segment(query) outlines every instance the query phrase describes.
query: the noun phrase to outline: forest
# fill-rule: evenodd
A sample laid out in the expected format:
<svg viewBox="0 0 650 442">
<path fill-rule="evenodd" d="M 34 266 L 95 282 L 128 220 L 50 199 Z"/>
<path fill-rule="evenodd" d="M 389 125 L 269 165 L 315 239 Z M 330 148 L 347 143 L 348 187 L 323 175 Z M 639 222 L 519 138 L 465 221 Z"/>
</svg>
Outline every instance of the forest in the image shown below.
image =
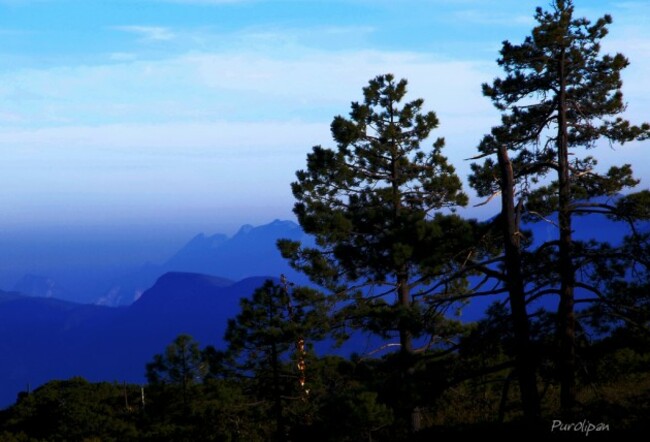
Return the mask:
<svg viewBox="0 0 650 442">
<path fill-rule="evenodd" d="M 408 98 L 408 81 L 386 73 L 370 80 L 346 117 L 337 115 L 330 124 L 334 148 L 314 146 L 290 188 L 295 199 L 294 212 L 302 229 L 316 240 L 314 246 L 281 239 L 277 247 L 294 268 L 308 276 L 313 285 L 300 287 L 279 274 L 252 293 L 242 293 L 239 315 L 229 320 L 223 349 L 180 335 L 146 365 L 147 385 L 92 383 L 80 378 L 52 382 L 20 396 L 13 406 L 0 412 L 1 441 L 416 441 L 456 434 L 484 437 L 488 434 L 542 434 L 549 438 L 598 437 L 650 432 L 650 190 L 639 185 L 630 163 L 599 168 L 597 150 L 650 139 L 650 124 L 626 121 L 621 73 L 629 63 L 625 55 L 600 53 L 612 19 L 609 14 L 594 21 L 574 16 L 572 0 L 555 0 L 549 9 L 537 8 L 533 31 L 520 43 L 503 42 L 497 61 L 503 75 L 481 86 L 484 95 L 501 114 L 501 124 L 488 129 L 477 145 L 468 182 L 485 204 L 501 203 L 490 220 L 465 219 L 456 212 L 469 203 L 460 178 L 444 154 L 445 139 L 431 137 L 439 121 L 421 98 Z M 362 335 L 377 345 L 347 355 L 324 352 L 325 344 L 352 342 Z M 620 233 L 617 237 L 579 232 L 582 221 L 604 219 Z M 463 308 L 478 301 L 488 306 L 479 321 L 463 320 Z"/>
</svg>

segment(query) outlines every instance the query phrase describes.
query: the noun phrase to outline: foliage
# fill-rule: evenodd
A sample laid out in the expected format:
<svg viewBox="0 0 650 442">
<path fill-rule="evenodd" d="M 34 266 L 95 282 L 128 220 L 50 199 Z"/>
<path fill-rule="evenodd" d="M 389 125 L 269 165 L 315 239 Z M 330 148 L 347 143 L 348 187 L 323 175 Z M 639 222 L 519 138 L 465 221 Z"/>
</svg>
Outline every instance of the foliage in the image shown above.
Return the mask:
<svg viewBox="0 0 650 442">
<path fill-rule="evenodd" d="M 283 278 L 280 285 L 269 279 L 248 298 L 240 299 L 241 311 L 236 317 L 229 320 L 225 336 L 228 346 L 227 354 L 234 368 L 235 375 L 251 379 L 249 394 L 268 410 L 269 419 L 274 419 L 274 439 L 285 438 L 290 427 L 294 427 L 292 420 L 306 418 L 311 412 L 305 402 L 312 388 L 310 376 L 312 359 L 311 344 L 313 340 L 321 338 L 325 330 L 329 327 L 326 314 L 328 302 L 320 292 L 304 287 L 295 287 Z"/>
<path fill-rule="evenodd" d="M 159 354 L 155 355 L 153 361 L 146 366 L 148 383 L 155 384 L 165 384 L 178 385 L 185 389 L 195 383 L 201 381 L 206 372 L 206 367 L 198 343 L 193 340 L 191 336 L 184 334 L 177 337 L 167 348 L 164 354 Z"/>
<path fill-rule="evenodd" d="M 394 369 L 399 355 L 388 355 L 380 359 L 346 358 L 334 356 L 314 357 L 309 361 L 309 398 L 292 400 L 286 409 L 287 437 L 291 440 L 310 440 L 337 441 L 368 440 L 379 441 L 424 440 L 440 433 L 473 433 L 482 434 L 517 431 L 519 401 L 516 384 L 512 383 L 512 359 L 500 334 L 503 308 L 494 306 L 489 317 L 474 326 L 474 330 L 463 339 L 463 352 L 438 354 L 420 362 L 414 381 L 418 394 L 414 396 L 423 430 L 413 435 L 401 433 L 392 410 L 400 397 L 395 390 L 400 385 Z M 268 441 L 274 437 L 272 405 L 260 399 L 259 382 L 253 377 L 241 377 L 228 370 L 220 375 L 189 385 L 187 404 L 165 384 L 145 385 L 146 401 L 144 408 L 140 400 L 140 386 L 105 383 L 90 383 L 80 378 L 63 381 L 53 381 L 20 398 L 15 405 L 0 413 L 0 436 L 2 440 L 28 442 L 80 440 L 85 441 Z M 583 357 L 584 366 L 578 396 L 585 406 L 585 417 L 594 422 L 609 422 L 613 432 L 647 429 L 645 416 L 650 409 L 647 395 L 650 390 L 650 375 L 646 367 L 650 359 L 650 340 L 635 329 L 623 326 L 604 338 L 595 340 Z M 558 391 L 552 387 L 552 373 L 543 373 L 539 385 L 543 387 L 544 421 L 557 418 Z M 548 347 L 540 346 L 540 357 L 549 358 Z M 538 335 L 549 335 L 551 328 L 535 329 Z M 539 432 L 549 431 L 545 426 Z"/>
<path fill-rule="evenodd" d="M 639 182 L 633 177 L 631 165 L 613 166 L 604 172 L 597 170 L 597 161 L 593 156 L 581 153 L 578 149 L 592 150 L 602 138 L 611 144 L 646 139 L 650 134 L 650 124 L 634 126 L 620 116 L 625 108 L 622 91 L 621 71 L 629 64 L 623 54 L 601 55 L 601 41 L 607 34 L 612 20 L 609 14 L 592 23 L 584 18 L 575 18 L 573 2 L 569 0 L 555 0 L 549 12 L 537 7 L 535 18 L 537 24 L 520 45 L 503 42 L 498 62 L 505 72 L 505 77 L 483 85 L 483 92 L 502 113 L 502 124 L 491 131 L 480 144 L 481 157 L 510 152 L 513 181 L 505 190 L 498 178 L 504 176 L 492 157 L 472 166 L 473 172 L 470 182 L 480 195 L 489 196 L 500 190 L 516 192 L 520 216 L 531 221 L 547 221 L 557 226 L 556 238 L 540 245 L 538 249 L 547 262 L 547 276 L 537 280 L 529 277 L 535 274 L 535 266 L 528 276 L 528 296 L 537 298 L 551 293 L 560 299 L 557 311 L 558 371 L 562 388 L 562 401 L 565 412 L 571 410 L 576 402 L 577 339 L 580 331 L 575 312 L 576 290 L 582 290 L 599 295 L 602 288 L 598 284 L 603 278 L 591 278 L 615 253 L 610 245 L 575 240 L 572 223 L 575 216 L 606 216 L 631 222 L 648 216 L 641 202 L 647 200 L 647 191 L 621 199 L 619 203 L 610 203 L 618 193 L 635 187 Z M 617 266 L 619 275 L 606 271 L 612 278 L 625 276 L 621 266 Z"/>
<path fill-rule="evenodd" d="M 3 429 L 9 432 L 22 433 L 30 438 L 22 440 L 20 435 L 17 440 L 67 441 L 71 440 L 88 441 L 96 440 L 109 441 L 122 441 L 137 440 L 139 415 L 136 410 L 128 408 L 125 402 L 125 395 L 132 398 L 140 398 L 140 388 L 136 386 L 105 383 L 90 383 L 81 378 L 74 378 L 67 381 L 53 381 L 36 390 L 31 394 L 24 394 L 6 415 L 3 424 Z"/>
<path fill-rule="evenodd" d="M 297 181 L 291 185 L 296 200 L 294 211 L 303 229 L 316 238 L 317 248 L 302 248 L 299 243 L 286 240 L 278 242 L 283 255 L 318 284 L 341 296 L 340 301 L 354 309 L 348 316 L 364 319 L 359 323 L 369 330 L 399 334 L 402 352 L 413 352 L 413 337 L 423 333 L 424 310 L 416 308 L 412 301 L 412 290 L 424 285 L 450 265 L 457 250 L 471 240 L 471 228 L 457 216 L 439 211 L 465 205 L 468 197 L 461 191 L 461 182 L 443 154 L 444 140 L 439 137 L 428 152 L 420 147 L 439 124 L 435 112 L 422 112 L 424 101 L 419 99 L 403 103 L 407 90 L 407 80 L 396 81 L 391 73 L 373 78 L 363 90 L 364 101 L 352 103 L 349 118 L 335 116 L 330 129 L 338 148 L 330 149 L 316 146 L 307 158 L 307 168 L 296 173 Z M 398 302 L 388 304 L 385 299 L 393 292 Z"/>
</svg>

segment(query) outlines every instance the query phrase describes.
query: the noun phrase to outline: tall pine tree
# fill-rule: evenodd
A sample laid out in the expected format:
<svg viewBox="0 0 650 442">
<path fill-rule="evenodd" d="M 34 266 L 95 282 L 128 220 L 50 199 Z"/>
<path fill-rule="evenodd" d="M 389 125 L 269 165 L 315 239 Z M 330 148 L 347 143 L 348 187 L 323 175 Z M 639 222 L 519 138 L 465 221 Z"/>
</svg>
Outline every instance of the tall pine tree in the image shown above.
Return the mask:
<svg viewBox="0 0 650 442">
<path fill-rule="evenodd" d="M 334 296 L 343 323 L 367 330 L 386 338 L 399 337 L 399 374 L 403 388 L 397 409 L 398 419 L 404 424 L 411 420 L 410 430 L 417 430 L 417 420 L 412 417 L 415 406 L 408 390 L 413 388 L 408 379 L 413 368 L 417 337 L 441 333 L 442 315 L 420 302 L 414 302 L 414 296 L 424 298 L 433 276 L 442 274 L 453 261 L 460 247 L 468 247 L 472 231 L 470 225 L 449 211 L 467 202 L 460 180 L 442 152 L 444 140 L 439 138 L 433 142 L 432 150 L 421 147 L 438 124 L 435 112 L 422 112 L 423 99 L 405 102 L 407 83 L 388 74 L 375 77 L 363 90 L 363 103 L 352 102 L 349 118 L 335 117 L 330 128 L 338 148 L 331 149 L 316 146 L 307 158 L 307 169 L 296 172 L 297 180 L 291 186 L 296 200 L 294 211 L 304 231 L 314 236 L 317 247 L 304 249 L 298 242 L 280 241 L 279 246 L 283 254 L 297 268 L 308 274 L 313 281 L 329 289 Z"/>
<path fill-rule="evenodd" d="M 412 291 L 419 283 L 426 282 L 426 275 L 443 267 L 456 238 L 467 227 L 458 217 L 433 212 L 466 204 L 467 198 L 461 189 L 461 182 L 441 152 L 445 141 L 438 137 L 430 151 L 423 150 L 421 145 L 439 124 L 435 112 L 422 113 L 423 99 L 418 99 L 402 104 L 407 92 L 407 80 L 396 81 L 391 74 L 375 77 L 363 90 L 365 101 L 352 103 L 349 119 L 337 115 L 331 125 L 332 135 L 337 144 L 336 150 L 316 146 L 307 158 L 307 169 L 298 171 L 292 190 L 297 201 L 294 210 L 303 229 L 316 238 L 317 248 L 302 248 L 297 242 L 279 241 L 282 252 L 295 266 L 304 271 L 316 282 L 337 292 L 346 294 L 359 303 L 364 303 L 363 293 L 351 287 L 390 287 L 387 293 L 394 292 L 397 299 L 388 316 L 393 318 L 394 327 L 399 335 L 401 353 L 407 355 L 414 353 L 413 338 L 418 328 L 412 316 Z"/>
<path fill-rule="evenodd" d="M 591 149 L 603 138 L 610 142 L 622 143 L 647 137 L 650 128 L 647 124 L 637 127 L 620 117 L 625 108 L 622 92 L 621 72 L 629 63 L 622 54 L 600 55 L 600 42 L 607 34 L 612 19 L 608 14 L 593 23 L 583 18 L 575 18 L 572 0 L 554 0 L 551 12 L 537 8 L 535 16 L 537 24 L 522 44 L 514 45 L 507 41 L 503 43 L 498 62 L 507 75 L 483 86 L 483 92 L 502 113 L 502 126 L 495 127 L 480 147 L 483 155 L 496 154 L 499 146 L 504 146 L 513 153 L 514 178 L 527 216 L 545 218 L 557 212 L 558 238 L 544 245 L 545 249 L 555 251 L 555 271 L 557 276 L 559 357 L 558 362 L 562 407 L 566 412 L 574 406 L 576 393 L 575 304 L 576 273 L 579 265 L 576 256 L 578 248 L 573 236 L 572 218 L 577 215 L 600 213 L 621 217 L 620 206 L 598 207 L 593 197 L 611 196 L 637 185 L 630 166 L 612 167 L 604 174 L 596 171 L 597 161 L 592 157 L 579 154 L 578 148 Z M 500 188 L 492 176 L 498 176 L 497 163 L 488 158 L 483 165 L 474 165 L 473 186 L 485 197 Z"/>
</svg>

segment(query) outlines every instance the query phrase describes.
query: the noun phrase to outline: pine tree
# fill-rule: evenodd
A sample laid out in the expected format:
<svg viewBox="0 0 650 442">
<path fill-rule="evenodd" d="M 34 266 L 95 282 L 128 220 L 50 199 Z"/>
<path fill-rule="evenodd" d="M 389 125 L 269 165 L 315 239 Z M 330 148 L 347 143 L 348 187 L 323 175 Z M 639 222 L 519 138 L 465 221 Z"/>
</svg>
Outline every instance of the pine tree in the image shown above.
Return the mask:
<svg viewBox="0 0 650 442">
<path fill-rule="evenodd" d="M 291 189 L 296 200 L 294 211 L 303 230 L 315 238 L 316 248 L 303 248 L 298 242 L 280 241 L 279 245 L 284 257 L 318 284 L 329 289 L 339 303 L 347 307 L 340 316 L 351 321 L 353 327 L 366 329 L 383 337 L 399 336 L 401 368 L 405 386 L 415 355 L 414 339 L 432 330 L 442 315 L 436 315 L 413 300 L 414 295 L 423 297 L 428 284 L 450 266 L 459 250 L 471 244 L 471 226 L 451 211 L 467 203 L 460 180 L 442 152 L 444 140 L 438 137 L 429 150 L 422 146 L 439 123 L 433 111 L 423 112 L 423 99 L 405 102 L 407 81 L 388 74 L 373 78 L 363 90 L 364 102 L 352 102 L 349 118 L 334 117 L 330 130 L 337 147 L 333 149 L 316 146 L 308 156 L 306 169 L 298 171 Z M 409 412 L 402 410 L 403 422 Z M 394 294 L 396 301 L 389 299 Z"/>
<path fill-rule="evenodd" d="M 614 197 L 617 193 L 637 185 L 630 166 L 612 167 L 604 174 L 596 171 L 597 162 L 592 156 L 580 156 L 577 148 L 590 149 L 596 147 L 598 140 L 605 139 L 612 143 L 622 143 L 648 137 L 649 125 L 634 126 L 619 116 L 625 110 L 620 72 L 629 64 L 622 54 L 600 56 L 600 42 L 607 34 L 612 19 L 608 14 L 593 23 L 586 19 L 573 17 L 574 8 L 572 0 L 554 0 L 552 11 L 536 10 L 535 18 L 538 24 L 522 44 L 514 45 L 507 41 L 503 43 L 498 62 L 507 75 L 483 86 L 483 92 L 502 113 L 502 126 L 495 128 L 481 145 L 482 155 L 495 154 L 498 146 L 504 146 L 513 153 L 514 178 L 519 188 L 519 195 L 529 218 L 539 217 L 545 219 L 556 211 L 558 215 L 558 238 L 542 246 L 546 250 L 555 250 L 556 256 L 554 272 L 559 280 L 556 292 L 560 299 L 558 310 L 559 371 L 562 407 L 566 412 L 574 406 L 576 393 L 575 316 L 574 312 L 578 247 L 573 238 L 572 218 L 577 215 L 598 213 L 622 217 L 616 206 L 599 205 L 592 198 L 600 196 Z M 498 176 L 498 166 L 491 158 L 482 165 L 474 165 L 473 186 L 485 197 L 498 190 L 498 183 L 491 176 Z"/>
<path fill-rule="evenodd" d="M 276 429 L 274 436 L 276 440 L 284 440 L 289 429 L 285 411 L 287 398 L 292 397 L 305 399 L 309 388 L 308 382 L 305 378 L 305 359 L 309 350 L 304 341 L 319 339 L 327 327 L 326 317 L 324 313 L 324 300 L 320 292 L 304 287 L 292 287 L 283 278 L 282 285 L 268 280 L 252 294 L 251 298 L 241 298 L 241 310 L 235 318 L 229 320 L 225 336 L 228 346 L 228 352 L 239 367 L 240 372 L 254 380 L 255 388 L 253 394 L 261 400 L 270 401 Z M 290 364 L 292 356 L 295 362 Z M 294 415 L 299 413 L 294 410 Z"/>
<path fill-rule="evenodd" d="M 151 362 L 146 365 L 146 375 L 149 383 L 155 385 L 159 384 L 180 387 L 183 404 L 186 406 L 188 402 L 188 390 L 193 385 L 202 382 L 203 378 L 207 373 L 208 368 L 198 344 L 190 335 L 185 334 L 181 334 L 168 346 L 163 354 L 156 354 Z"/>
</svg>

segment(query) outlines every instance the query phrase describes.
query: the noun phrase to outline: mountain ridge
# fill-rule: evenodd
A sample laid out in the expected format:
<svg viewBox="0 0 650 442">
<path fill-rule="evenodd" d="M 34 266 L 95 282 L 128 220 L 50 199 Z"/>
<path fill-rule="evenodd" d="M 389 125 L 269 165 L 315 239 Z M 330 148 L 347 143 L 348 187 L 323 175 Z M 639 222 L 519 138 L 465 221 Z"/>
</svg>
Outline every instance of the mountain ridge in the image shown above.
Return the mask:
<svg viewBox="0 0 650 442">
<path fill-rule="evenodd" d="M 181 333 L 190 334 L 203 345 L 222 346 L 227 319 L 237 314 L 241 298 L 250 296 L 255 288 L 263 284 L 267 277 L 251 277 L 238 281 L 232 281 L 206 274 L 171 272 L 163 275 L 133 305 L 113 307 L 79 303 L 52 298 L 26 296 L 13 292 L 0 292 L 0 332 L 2 348 L 12 361 L 0 365 L 0 407 L 11 404 L 26 385 L 39 385 L 52 379 L 79 376 L 92 380 L 124 381 L 144 384 L 145 365 L 157 353 L 163 352 L 166 346 Z"/>
<path fill-rule="evenodd" d="M 218 236 L 195 235 L 188 243 L 201 250 L 217 251 L 217 269 L 213 272 L 165 270 L 162 266 L 145 266 L 145 276 L 153 280 L 131 304 L 119 306 L 108 306 L 76 303 L 55 298 L 32 297 L 13 291 L 0 291 L 0 346 L 8 356 L 4 364 L 0 364 L 0 406 L 9 405 L 28 384 L 35 386 L 50 380 L 81 376 L 93 381 L 144 382 L 144 367 L 156 353 L 160 353 L 180 333 L 190 334 L 202 345 L 222 346 L 227 320 L 238 314 L 240 298 L 249 296 L 267 279 L 276 279 L 284 272 L 292 282 L 302 284 L 305 279 L 294 278 L 295 272 L 285 272 L 288 266 L 275 247 L 277 236 L 310 240 L 295 223 L 278 221 L 256 228 L 242 229 L 230 239 L 214 247 L 222 239 Z M 624 232 L 611 221 L 576 221 L 577 228 L 581 228 L 581 223 L 589 223 L 590 231 L 600 235 L 600 239 L 607 239 L 615 233 L 621 238 Z M 249 263 L 247 277 L 236 279 L 220 273 L 219 269 L 227 269 L 227 263 L 247 262 L 252 256 L 258 261 Z M 553 233 L 550 223 L 539 223 L 529 226 L 539 238 Z M 485 307 L 489 299 L 474 300 L 470 308 L 476 311 Z M 643 231 L 650 231 L 650 222 L 641 226 Z M 273 270 L 267 273 L 259 272 L 260 267 Z M 264 260 L 273 260 L 270 265 Z M 256 274 L 270 276 L 250 276 Z"/>
<path fill-rule="evenodd" d="M 199 273 L 215 275 L 232 280 L 240 280 L 253 275 L 270 275 L 278 278 L 282 273 L 296 283 L 307 283 L 307 278 L 290 267 L 287 261 L 283 259 L 276 246 L 277 240 L 281 238 L 297 240 L 310 244 L 314 241 L 303 232 L 299 225 L 292 221 L 276 219 L 269 223 L 258 226 L 245 224 L 231 237 L 221 234 L 207 236 L 203 233 L 197 234 L 161 265 L 145 265 L 133 272 L 113 281 L 96 302 L 101 305 L 128 305 L 137 300 L 146 288 L 151 287 L 158 277 L 169 272 Z"/>
</svg>

